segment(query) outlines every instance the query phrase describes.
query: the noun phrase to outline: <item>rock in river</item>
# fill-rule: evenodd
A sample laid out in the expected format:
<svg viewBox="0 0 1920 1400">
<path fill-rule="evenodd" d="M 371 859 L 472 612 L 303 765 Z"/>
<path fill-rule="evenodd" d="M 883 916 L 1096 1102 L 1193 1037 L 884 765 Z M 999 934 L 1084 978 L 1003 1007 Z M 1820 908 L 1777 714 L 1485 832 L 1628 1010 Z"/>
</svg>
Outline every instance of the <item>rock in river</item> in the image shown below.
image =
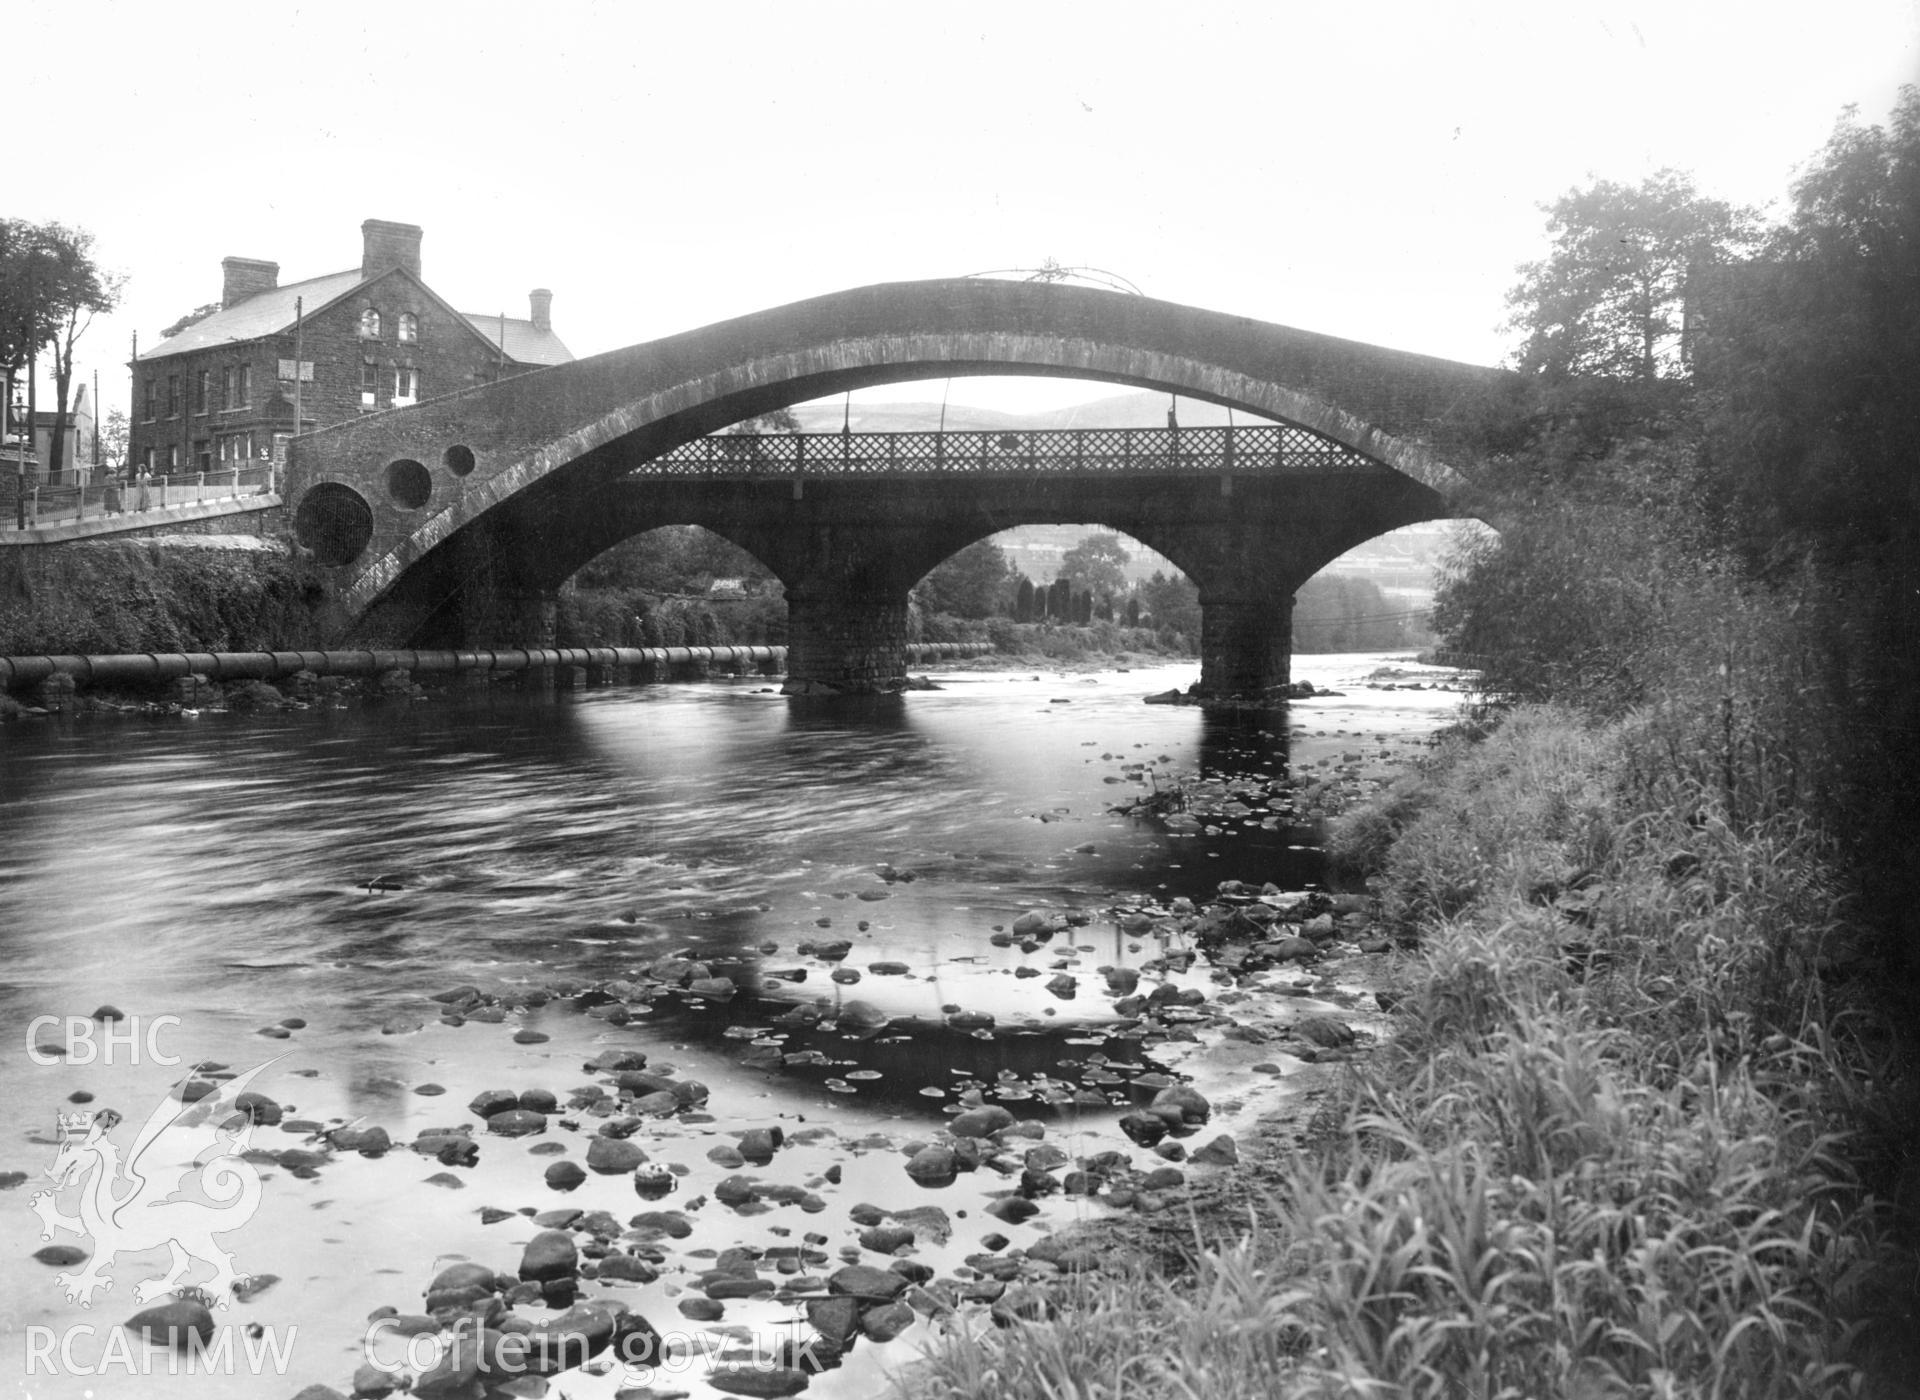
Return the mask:
<svg viewBox="0 0 1920 1400">
<path fill-rule="evenodd" d="M 906 1164 L 907 1174 L 916 1182 L 925 1186 L 948 1185 L 954 1180 L 958 1167 L 956 1155 L 951 1148 L 941 1145 L 930 1145 L 915 1154 Z"/>
<path fill-rule="evenodd" d="M 201 1345 L 210 1339 L 215 1327 L 214 1319 L 206 1306 L 196 1301 L 183 1299 L 143 1310 L 127 1320 L 125 1325 L 128 1330 L 150 1342 L 183 1350 L 190 1346 L 189 1334 L 197 1334 Z"/>
<path fill-rule="evenodd" d="M 1156 1094 L 1149 1107 L 1149 1111 L 1167 1119 L 1174 1126 L 1190 1126 L 1204 1124 L 1210 1116 L 1211 1104 L 1200 1092 L 1189 1085 L 1180 1084 L 1163 1089 Z"/>
<path fill-rule="evenodd" d="M 647 1153 L 628 1139 L 603 1136 L 597 1136 L 590 1142 L 586 1156 L 586 1167 L 597 1174 L 613 1175 L 624 1174 L 633 1170 L 647 1160 Z"/>
<path fill-rule="evenodd" d="M 493 1114 L 487 1120 L 488 1131 L 500 1135 L 514 1137 L 544 1133 L 547 1128 L 546 1115 L 536 1111 L 516 1108 Z"/>
<path fill-rule="evenodd" d="M 1153 1113 L 1137 1111 L 1123 1115 L 1118 1122 L 1118 1126 L 1131 1140 L 1143 1147 L 1151 1147 L 1166 1135 L 1168 1125 L 1165 1119 Z"/>
<path fill-rule="evenodd" d="M 571 1235 L 559 1230 L 544 1230 L 534 1236 L 525 1247 L 518 1275 L 523 1280 L 538 1282 L 573 1276 L 578 1273 L 578 1252 Z"/>
<path fill-rule="evenodd" d="M 767 1368 L 757 1364 L 723 1364 L 715 1367 L 706 1378 L 711 1386 L 726 1393 L 752 1397 L 785 1397 L 795 1395 L 806 1388 L 811 1378 L 803 1371 L 782 1367 Z"/>
<path fill-rule="evenodd" d="M 1356 1034 L 1350 1026 L 1334 1017 L 1322 1014 L 1305 1017 L 1295 1023 L 1293 1029 L 1298 1035 L 1316 1045 L 1325 1048 L 1337 1048 L 1351 1044 L 1357 1039 Z"/>
<path fill-rule="evenodd" d="M 963 1112 L 952 1119 L 948 1125 L 949 1131 L 957 1137 L 970 1138 L 983 1138 L 1012 1125 L 1015 1121 L 1012 1113 L 1003 1107 L 989 1105 Z"/>
<path fill-rule="evenodd" d="M 909 1280 L 897 1273 L 862 1265 L 849 1265 L 827 1277 L 827 1286 L 831 1294 L 885 1302 L 893 1300 L 909 1286 Z"/>
</svg>

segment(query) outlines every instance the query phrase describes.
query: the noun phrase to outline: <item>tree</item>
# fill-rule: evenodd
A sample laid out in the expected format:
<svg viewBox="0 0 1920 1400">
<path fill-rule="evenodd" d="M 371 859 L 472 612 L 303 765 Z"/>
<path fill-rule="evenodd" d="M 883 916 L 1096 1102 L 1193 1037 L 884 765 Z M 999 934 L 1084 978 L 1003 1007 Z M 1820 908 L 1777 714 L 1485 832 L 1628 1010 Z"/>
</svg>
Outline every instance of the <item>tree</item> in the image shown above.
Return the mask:
<svg viewBox="0 0 1920 1400">
<path fill-rule="evenodd" d="M 1200 633 L 1201 617 L 1197 587 L 1182 573 L 1177 572 L 1170 576 L 1157 570 L 1150 579 L 1140 586 L 1138 596 L 1142 613 L 1155 627 L 1183 635 L 1190 643 L 1197 641 Z"/>
<path fill-rule="evenodd" d="M 93 256 L 93 234 L 56 223 L 38 224 L 16 220 L 0 220 L 0 365 L 12 371 L 24 363 L 29 367 L 29 394 L 33 396 L 38 357 L 43 349 L 52 353 L 57 406 L 47 469 L 56 476 L 63 466 L 76 345 L 96 313 L 109 310 L 118 303 L 123 279 L 100 268 Z"/>
<path fill-rule="evenodd" d="M 719 535 L 698 525 L 666 526 L 637 535 L 603 552 L 581 568 L 576 577 L 581 586 L 590 589 L 633 589 L 666 594 L 703 594 L 716 577 L 737 577 L 756 582 L 772 579 L 771 571 L 754 556 Z"/>
<path fill-rule="evenodd" d="M 1793 212 L 1754 262 L 1725 270 L 1708 285 L 1695 360 L 1706 405 L 1705 455 L 1713 498 L 1748 557 L 1774 563 L 1812 548 L 1859 558 L 1873 550 L 1888 568 L 1913 560 L 1911 529 L 1920 516 L 1920 474 L 1914 470 L 1913 445 L 1920 433 L 1920 192 L 1920 88 L 1909 86 L 1885 126 L 1862 126 L 1849 108 L 1825 147 L 1795 183 Z"/>
<path fill-rule="evenodd" d="M 737 422 L 723 430 L 728 435 L 757 435 L 796 434 L 802 432 L 802 426 L 790 407 L 784 407 Z"/>
<path fill-rule="evenodd" d="M 923 610 L 929 613 L 944 613 L 963 618 L 983 619 L 998 613 L 1002 609 L 1013 571 L 1003 551 L 989 538 L 964 548 L 934 568 L 914 589 Z"/>
<path fill-rule="evenodd" d="M 1021 573 L 1015 590 L 1014 619 L 1019 622 L 1029 622 L 1034 620 L 1035 590 L 1032 581 Z"/>
<path fill-rule="evenodd" d="M 103 466 L 110 472 L 121 472 L 127 466 L 130 428 L 128 414 L 118 408 L 107 411 L 104 426 L 98 429 L 100 450 Z"/>
<path fill-rule="evenodd" d="M 1507 328 L 1525 335 L 1516 359 L 1521 370 L 1552 375 L 1602 375 L 1644 381 L 1681 374 L 1681 317 L 1690 272 L 1751 248 L 1757 224 L 1753 212 L 1699 195 L 1689 175 L 1668 168 L 1631 187 L 1602 179 L 1544 206 L 1552 247 L 1546 259 L 1521 266 L 1521 281 L 1509 292 Z"/>
<path fill-rule="evenodd" d="M 1123 567 L 1131 557 L 1118 536 L 1108 531 L 1088 536 L 1062 556 L 1061 576 L 1069 580 L 1075 589 L 1109 597 L 1125 592 L 1126 583 Z"/>
<path fill-rule="evenodd" d="M 169 339 L 195 324 L 208 318 L 222 309 L 222 303 L 216 301 L 198 306 L 160 331 L 161 339 Z"/>
</svg>

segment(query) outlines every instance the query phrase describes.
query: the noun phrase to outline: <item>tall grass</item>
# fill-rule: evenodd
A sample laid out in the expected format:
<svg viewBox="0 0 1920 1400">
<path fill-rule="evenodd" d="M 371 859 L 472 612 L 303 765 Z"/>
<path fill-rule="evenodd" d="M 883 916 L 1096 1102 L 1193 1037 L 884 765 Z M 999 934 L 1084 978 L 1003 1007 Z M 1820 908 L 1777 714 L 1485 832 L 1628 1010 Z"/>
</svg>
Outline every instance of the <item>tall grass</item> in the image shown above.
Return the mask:
<svg viewBox="0 0 1920 1400">
<path fill-rule="evenodd" d="M 1875 1362 L 1870 1331 L 1912 1286 L 1894 1247 L 1895 1216 L 1871 1186 L 1895 1125 L 1887 1089 L 1900 1067 L 1871 999 L 1832 973 L 1857 935 L 1832 852 L 1816 828 L 1786 805 L 1741 816 L 1710 765 L 1649 774 L 1649 733 L 1670 719 L 1637 711 L 1602 725 L 1548 706 L 1517 710 L 1481 742 L 1454 742 L 1373 812 L 1345 818 L 1338 842 L 1352 858 L 1373 858 L 1385 910 L 1421 939 L 1393 1043 L 1346 1085 L 1341 1133 L 1280 1163 L 1270 1209 L 1231 1245 L 1196 1236 L 1192 1270 L 1177 1280 L 1133 1274 L 1092 1286 L 1071 1301 L 1071 1322 L 956 1337 L 932 1356 L 926 1394 L 1026 1397 L 1245 1396 L 1498 1400 L 1502 1397 L 1783 1397 L 1906 1394 L 1898 1361 Z"/>
</svg>

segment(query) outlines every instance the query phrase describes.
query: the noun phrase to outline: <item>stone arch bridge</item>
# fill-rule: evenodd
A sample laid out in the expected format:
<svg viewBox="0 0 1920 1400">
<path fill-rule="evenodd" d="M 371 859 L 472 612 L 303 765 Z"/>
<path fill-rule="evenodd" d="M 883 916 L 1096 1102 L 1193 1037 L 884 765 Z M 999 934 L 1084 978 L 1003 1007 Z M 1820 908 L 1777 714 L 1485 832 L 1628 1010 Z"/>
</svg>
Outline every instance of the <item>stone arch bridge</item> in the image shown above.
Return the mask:
<svg viewBox="0 0 1920 1400">
<path fill-rule="evenodd" d="M 595 554 L 631 535 L 667 524 L 702 524 L 754 553 L 783 581 L 789 605 L 789 684 L 849 692 L 883 689 L 903 676 L 907 591 L 954 551 L 999 530 L 1028 523 L 1094 523 L 1124 532 L 1170 558 L 1198 584 L 1203 620 L 1201 688 L 1215 694 L 1251 693 L 1288 681 L 1292 594 L 1312 574 L 1355 544 L 1402 525 L 1470 513 L 1464 497 L 1475 469 L 1460 429 L 1505 373 L 1124 294 L 1055 284 L 963 279 L 877 285 L 803 301 L 326 429 L 295 440 L 286 490 L 297 536 L 326 574 L 334 639 L 375 646 L 550 645 L 558 587 Z M 1101 380 L 1207 400 L 1287 424 L 1284 429 L 1178 429 L 1120 439 L 1102 432 L 968 447 L 957 434 L 896 435 L 891 444 L 826 436 L 698 441 L 741 419 L 845 390 L 912 378 L 1020 373 Z"/>
</svg>

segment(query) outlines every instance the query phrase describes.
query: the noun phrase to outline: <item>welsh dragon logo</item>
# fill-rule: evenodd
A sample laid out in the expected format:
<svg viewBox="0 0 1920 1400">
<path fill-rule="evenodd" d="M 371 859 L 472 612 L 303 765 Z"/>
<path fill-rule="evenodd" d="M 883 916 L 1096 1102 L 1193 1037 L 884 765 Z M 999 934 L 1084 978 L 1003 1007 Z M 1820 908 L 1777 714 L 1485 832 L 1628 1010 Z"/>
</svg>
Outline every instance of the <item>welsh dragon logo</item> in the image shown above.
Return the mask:
<svg viewBox="0 0 1920 1400">
<path fill-rule="evenodd" d="M 212 1268 L 213 1278 L 192 1284 L 211 1302 L 224 1309 L 246 1276 L 235 1274 L 232 1256 L 214 1238 L 244 1226 L 258 1209 L 262 1185 L 253 1165 L 242 1158 L 253 1123 L 237 1100 L 251 1080 L 273 1061 L 219 1084 L 215 1091 L 189 1103 L 178 1084 L 148 1116 L 125 1151 L 112 1135 L 122 1118 L 111 1111 L 58 1116 L 61 1144 L 47 1175 L 56 1185 L 36 1193 L 30 1202 L 50 1241 L 59 1230 L 90 1238 L 94 1250 L 83 1268 L 55 1276 L 68 1299 L 90 1308 L 95 1293 L 112 1289 L 114 1259 L 167 1248 L 170 1258 L 163 1274 L 153 1265 L 133 1289 L 133 1299 L 141 1304 L 183 1288 L 195 1262 Z M 59 1198 L 77 1187 L 76 1214 L 63 1211 Z"/>
</svg>

